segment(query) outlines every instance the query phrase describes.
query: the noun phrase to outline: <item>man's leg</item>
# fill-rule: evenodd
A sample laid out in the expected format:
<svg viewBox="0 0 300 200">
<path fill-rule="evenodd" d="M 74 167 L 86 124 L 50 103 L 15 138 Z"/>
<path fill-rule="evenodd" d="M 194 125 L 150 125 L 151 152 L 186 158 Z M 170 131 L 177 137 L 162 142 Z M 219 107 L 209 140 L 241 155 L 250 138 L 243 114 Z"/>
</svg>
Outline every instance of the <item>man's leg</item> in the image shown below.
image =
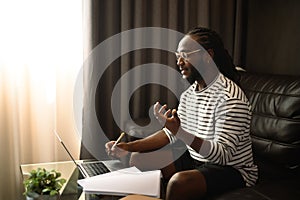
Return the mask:
<svg viewBox="0 0 300 200">
<path fill-rule="evenodd" d="M 229 191 L 238 188 L 245 187 L 245 182 L 239 171 L 234 168 L 230 166 L 223 166 L 212 164 L 206 163 L 196 166 L 196 170 L 189 170 L 176 173 L 170 180 L 167 189 L 166 200 L 187 199 L 195 199 L 199 200 L 205 195 L 215 195 Z"/>
<path fill-rule="evenodd" d="M 165 181 L 168 181 L 172 175 L 179 171 L 194 169 L 194 164 L 193 160 L 190 156 L 185 144 L 179 140 L 174 143 L 174 144 L 166 146 L 166 147 L 156 151 L 140 153 L 141 152 L 132 152 L 129 163 L 131 166 L 135 166 L 142 170 L 150 170 L 161 169 Z"/>
<path fill-rule="evenodd" d="M 176 168 L 174 164 L 174 162 L 172 150 L 168 149 L 166 150 L 161 150 L 150 152 L 145 153 L 133 152 L 131 155 L 129 163 L 130 166 L 135 166 L 142 171 L 160 169 L 162 172 L 164 179 L 168 180 L 176 172 Z"/>
</svg>

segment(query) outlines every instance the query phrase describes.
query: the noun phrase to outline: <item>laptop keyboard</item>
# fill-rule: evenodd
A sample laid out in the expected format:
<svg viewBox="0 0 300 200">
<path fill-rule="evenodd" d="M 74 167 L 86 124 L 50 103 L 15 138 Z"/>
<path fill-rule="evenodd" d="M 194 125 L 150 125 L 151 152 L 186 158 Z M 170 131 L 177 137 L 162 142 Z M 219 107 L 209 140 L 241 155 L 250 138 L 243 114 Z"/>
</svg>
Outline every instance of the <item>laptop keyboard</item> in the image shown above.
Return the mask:
<svg viewBox="0 0 300 200">
<path fill-rule="evenodd" d="M 106 167 L 104 163 L 100 162 L 86 162 L 81 164 L 84 168 L 90 177 L 93 176 L 94 176 L 110 172 L 110 170 Z"/>
</svg>

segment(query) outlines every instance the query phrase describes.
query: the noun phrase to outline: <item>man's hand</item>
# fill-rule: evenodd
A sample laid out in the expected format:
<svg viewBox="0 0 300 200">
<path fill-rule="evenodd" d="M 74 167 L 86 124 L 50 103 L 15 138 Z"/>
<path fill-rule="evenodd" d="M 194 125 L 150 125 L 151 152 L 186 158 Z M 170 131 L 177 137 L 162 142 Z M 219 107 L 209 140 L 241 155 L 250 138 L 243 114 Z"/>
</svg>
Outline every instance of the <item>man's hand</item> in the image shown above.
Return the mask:
<svg viewBox="0 0 300 200">
<path fill-rule="evenodd" d="M 172 110 L 170 109 L 167 110 L 167 105 L 165 105 L 161 106 L 158 101 L 154 106 L 154 114 L 160 123 L 170 130 L 175 136 L 178 131 L 180 126 L 180 120 L 177 114 L 176 108 Z"/>
<path fill-rule="evenodd" d="M 123 142 L 117 144 L 115 148 L 112 148 L 112 147 L 116 141 L 110 141 L 105 144 L 105 149 L 108 155 L 109 156 L 114 158 L 118 158 L 119 159 L 127 155 L 128 153 L 127 148 L 128 150 L 127 143 L 123 143 Z"/>
</svg>

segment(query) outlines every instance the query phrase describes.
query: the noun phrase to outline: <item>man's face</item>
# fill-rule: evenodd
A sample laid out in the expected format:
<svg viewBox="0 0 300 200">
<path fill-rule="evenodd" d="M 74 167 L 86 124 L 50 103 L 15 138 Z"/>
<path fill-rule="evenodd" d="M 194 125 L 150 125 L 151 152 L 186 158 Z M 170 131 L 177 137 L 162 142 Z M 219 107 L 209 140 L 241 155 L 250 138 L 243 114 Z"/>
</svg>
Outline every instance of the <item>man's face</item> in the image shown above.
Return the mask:
<svg viewBox="0 0 300 200">
<path fill-rule="evenodd" d="M 180 41 L 178 45 L 177 52 L 179 54 L 177 58 L 177 64 L 181 73 L 183 77 L 184 78 L 188 80 L 191 84 L 197 80 L 203 79 L 202 78 L 195 66 L 200 66 L 201 57 L 202 57 L 204 49 L 191 37 L 187 35 Z M 180 53 L 185 51 L 186 58 L 184 58 L 184 54 Z"/>
</svg>

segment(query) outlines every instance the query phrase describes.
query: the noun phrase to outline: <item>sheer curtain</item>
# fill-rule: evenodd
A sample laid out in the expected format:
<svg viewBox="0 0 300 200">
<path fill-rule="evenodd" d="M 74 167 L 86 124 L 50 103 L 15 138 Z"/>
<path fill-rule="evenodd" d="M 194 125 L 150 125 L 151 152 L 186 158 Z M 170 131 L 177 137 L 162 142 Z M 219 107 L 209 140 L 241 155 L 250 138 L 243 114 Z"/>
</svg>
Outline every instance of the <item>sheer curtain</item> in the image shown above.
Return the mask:
<svg viewBox="0 0 300 200">
<path fill-rule="evenodd" d="M 0 186 L 0 199 L 22 199 L 23 185 L 19 166 L 22 164 L 68 160 L 69 158 L 56 139 L 53 130 L 57 130 L 75 156 L 78 156 L 80 142 L 73 116 L 73 91 L 83 59 L 82 48 L 82 2 L 70 0 L 51 0 L 41 1 L 37 0 L 17 1 L 0 1 L 0 23 L 1 27 L 0 40 L 0 108 L 1 112 L 0 119 L 0 175 L 1 179 Z"/>
</svg>

